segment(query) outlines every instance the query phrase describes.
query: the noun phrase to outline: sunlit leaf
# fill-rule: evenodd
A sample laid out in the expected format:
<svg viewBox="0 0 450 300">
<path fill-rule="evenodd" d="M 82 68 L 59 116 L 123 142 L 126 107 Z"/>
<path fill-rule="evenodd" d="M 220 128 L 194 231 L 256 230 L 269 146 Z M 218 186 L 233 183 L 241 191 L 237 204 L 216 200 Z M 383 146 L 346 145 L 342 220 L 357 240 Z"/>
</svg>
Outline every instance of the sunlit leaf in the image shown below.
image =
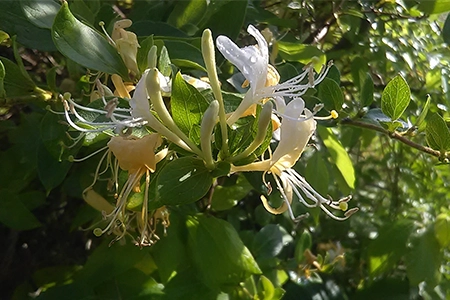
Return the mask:
<svg viewBox="0 0 450 300">
<path fill-rule="evenodd" d="M 426 133 L 426 137 L 428 145 L 432 148 L 441 151 L 446 151 L 450 149 L 450 132 L 445 122 L 441 116 L 437 113 L 431 113 L 427 118 Z"/>
<path fill-rule="evenodd" d="M 347 152 L 337 138 L 333 133 L 331 129 L 326 127 L 318 126 L 317 131 L 318 129 L 319 134 L 328 150 L 329 153 L 332 160 L 339 170 L 343 177 L 346 183 L 350 189 L 354 189 L 355 185 L 355 173 L 352 162 Z"/>
<path fill-rule="evenodd" d="M 252 251 L 258 260 L 271 258 L 277 256 L 281 251 L 283 247 L 282 234 L 279 225 L 272 224 L 268 224 L 261 229 L 256 235 L 253 241 L 252 247 Z"/>
<path fill-rule="evenodd" d="M 434 229 L 435 237 L 443 249 L 449 245 L 450 245 L 450 216 L 447 214 L 443 213 L 438 215 L 434 224 Z"/>
<path fill-rule="evenodd" d="M 437 14 L 445 12 L 450 11 L 450 2 L 446 0 L 420 0 L 419 2 L 418 9 L 423 12 L 429 14 Z"/>
<path fill-rule="evenodd" d="M 427 99 L 427 100 L 421 112 L 416 121 L 415 125 L 418 129 L 418 131 L 423 131 L 425 128 L 425 124 L 424 122 L 429 110 L 431 101 L 431 98 L 428 94 Z"/>
<path fill-rule="evenodd" d="M 54 19 L 59 10 L 61 5 L 58 2 L 50 0 L 49 1 L 29 0 L 20 0 L 21 5 L 25 15 L 31 23 L 41 28 L 51 29 Z"/>
<path fill-rule="evenodd" d="M 180 129 L 188 136 L 192 137 L 194 142 L 199 143 L 200 141 L 200 133 L 194 134 L 193 130 L 195 126 L 200 126 L 204 112 L 209 108 L 209 104 L 199 91 L 194 87 L 185 81 L 180 73 L 177 73 L 173 81 L 171 103 L 173 119 Z"/>
<path fill-rule="evenodd" d="M 78 21 L 69 10 L 67 2 L 64 2 L 55 18 L 52 28 L 52 36 L 55 44 L 60 52 L 72 60 L 87 68 L 100 71 L 111 74 L 118 74 L 124 78 L 128 78 L 128 71 L 120 56 L 115 48 L 109 44 L 105 37 L 92 28 Z"/>
<path fill-rule="evenodd" d="M 403 113 L 409 104 L 411 95 L 410 89 L 407 83 L 404 78 L 398 75 L 388 83 L 382 94 L 381 104 L 381 108 L 384 114 L 388 116 L 393 120 L 397 120 Z"/>
<path fill-rule="evenodd" d="M 392 224 L 386 225 L 380 230 L 376 239 L 370 242 L 367 249 L 367 253 L 369 260 L 370 276 L 374 278 L 382 274 L 391 270 L 403 255 L 407 254 L 407 241 L 413 229 L 413 225 L 409 221 L 403 220 Z"/>
</svg>

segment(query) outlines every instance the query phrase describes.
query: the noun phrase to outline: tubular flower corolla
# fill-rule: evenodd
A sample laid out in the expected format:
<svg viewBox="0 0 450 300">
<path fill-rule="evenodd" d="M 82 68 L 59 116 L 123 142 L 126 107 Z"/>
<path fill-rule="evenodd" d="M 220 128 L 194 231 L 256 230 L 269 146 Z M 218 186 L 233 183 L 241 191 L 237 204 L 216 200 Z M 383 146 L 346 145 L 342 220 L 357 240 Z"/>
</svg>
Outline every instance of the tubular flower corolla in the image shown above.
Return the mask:
<svg viewBox="0 0 450 300">
<path fill-rule="evenodd" d="M 325 198 L 313 189 L 307 181 L 292 168 L 299 159 L 316 128 L 316 124 L 313 113 L 305 107 L 304 101 L 298 98 L 291 101 L 286 108 L 286 113 L 281 123 L 279 143 L 271 158 L 249 164 L 242 166 L 233 166 L 231 172 L 246 171 L 263 171 L 265 175 L 268 172 L 272 173 L 277 186 L 284 200 L 283 204 L 278 208 L 272 208 L 265 197 L 261 196 L 264 207 L 270 212 L 274 214 L 279 214 L 288 210 L 292 219 L 296 219 L 291 208 L 294 193 L 302 203 L 309 208 L 318 206 L 328 215 L 334 219 L 339 220 L 345 220 L 359 209 L 354 208 L 347 211 L 347 202 L 352 198 L 349 196 L 336 201 Z M 330 209 L 346 211 L 344 217 L 340 217 L 333 214 Z"/>
<path fill-rule="evenodd" d="M 266 99 L 271 98 L 275 100 L 277 112 L 282 115 L 286 106 L 284 97 L 295 99 L 300 98 L 308 89 L 313 87 L 323 80 L 332 64 L 330 62 L 327 67 L 323 67 L 317 77 L 314 76 L 314 71 L 312 64 L 306 65 L 302 73 L 280 84 L 278 83 L 279 75 L 273 66 L 269 65 L 269 57 L 268 44 L 260 32 L 254 26 L 249 25 L 247 31 L 251 35 L 256 39 L 258 45 L 253 45 L 240 48 L 226 36 L 219 36 L 216 41 L 217 48 L 221 52 L 223 56 L 239 69 L 246 79 L 250 86 L 242 101 L 236 110 L 232 113 L 226 122 L 230 125 L 234 124 L 239 118 L 245 115 L 247 110 L 253 105 L 262 102 Z"/>
</svg>

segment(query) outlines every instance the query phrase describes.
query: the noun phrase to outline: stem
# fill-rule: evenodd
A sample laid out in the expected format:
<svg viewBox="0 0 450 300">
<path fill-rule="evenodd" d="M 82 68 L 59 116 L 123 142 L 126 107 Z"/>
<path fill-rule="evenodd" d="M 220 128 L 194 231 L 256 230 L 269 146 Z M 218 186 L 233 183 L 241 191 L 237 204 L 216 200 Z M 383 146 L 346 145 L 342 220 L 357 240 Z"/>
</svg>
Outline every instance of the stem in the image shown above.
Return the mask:
<svg viewBox="0 0 450 300">
<path fill-rule="evenodd" d="M 400 134 L 396 132 L 391 132 L 379 126 L 372 124 L 360 121 L 352 120 L 347 118 L 340 121 L 340 124 L 344 125 L 348 125 L 373 130 L 384 134 L 391 138 L 399 141 L 407 145 L 420 151 L 439 158 L 440 160 L 445 159 L 449 159 L 450 157 L 449 153 L 445 152 L 444 153 L 426 146 L 416 143 L 408 139 Z"/>
</svg>

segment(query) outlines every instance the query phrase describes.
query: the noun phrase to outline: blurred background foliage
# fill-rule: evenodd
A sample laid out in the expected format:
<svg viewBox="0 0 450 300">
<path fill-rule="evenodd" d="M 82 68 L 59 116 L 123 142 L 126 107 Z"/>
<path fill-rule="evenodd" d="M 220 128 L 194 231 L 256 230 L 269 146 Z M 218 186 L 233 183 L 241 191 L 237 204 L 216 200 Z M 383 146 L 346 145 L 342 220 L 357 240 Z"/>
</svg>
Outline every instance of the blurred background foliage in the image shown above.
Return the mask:
<svg viewBox="0 0 450 300">
<path fill-rule="evenodd" d="M 340 1 L 225 1 L 69 0 L 69 8 L 77 19 L 101 32 L 100 21 L 110 30 L 115 20 L 126 17 L 134 21 L 130 30 L 137 34 L 142 48 L 151 40 L 160 47 L 165 45 L 172 64 L 195 77 L 205 76 L 200 49 L 200 37 L 203 30 L 210 27 L 214 36 L 225 34 L 242 46 L 255 43 L 244 31 L 248 24 L 256 25 L 271 42 L 271 60 L 285 80 L 300 72 L 302 66 L 316 56 L 323 62 L 333 60 L 336 66 L 328 76 L 341 87 L 339 95 L 328 95 L 324 87 L 318 91 L 327 108 L 339 110 L 339 120 L 322 122 L 296 169 L 322 194 L 337 197 L 351 194 L 360 211 L 344 223 L 332 220 L 317 210 L 310 211 L 310 217 L 295 225 L 286 215 L 274 216 L 265 211 L 258 198 L 262 191 L 261 174 L 242 174 L 219 178 L 209 196 L 193 204 L 169 207 L 171 225 L 154 246 L 140 249 L 126 240 L 110 245 L 111 237 L 94 237 L 91 227 L 101 221 L 101 214 L 85 203 L 81 197 L 83 189 L 89 185 L 98 162 L 95 157 L 79 163 L 69 162 L 68 156 L 83 157 L 104 146 L 106 141 L 100 138 L 69 149 L 62 147 L 70 143 L 60 116 L 49 112 L 47 107 L 62 111 L 56 95 L 69 91 L 75 98 L 89 100 L 91 74 L 56 44 L 54 19 L 60 8 L 60 2 L 48 0 L 0 1 L 0 191 L 0 282 L 2 299 L 367 299 L 450 299 L 450 196 L 447 152 L 450 148 L 450 134 L 446 125 L 450 118 L 449 60 L 450 26 L 450 2 L 444 0 Z M 399 114 L 389 111 L 383 101 L 400 87 L 409 87 L 411 94 L 405 103 L 395 102 L 402 110 Z M 237 70 L 218 56 L 224 90 L 233 91 L 232 80 L 226 81 Z M 304 213 L 307 209 L 294 203 L 294 211 Z M 314 103 L 314 96 L 305 96 L 306 103 Z M 341 152 L 344 148 L 351 159 L 350 164 Z M 80 41 L 80 47 L 89 47 L 89 41 Z M 86 56 L 87 64 L 97 62 Z"/>
</svg>

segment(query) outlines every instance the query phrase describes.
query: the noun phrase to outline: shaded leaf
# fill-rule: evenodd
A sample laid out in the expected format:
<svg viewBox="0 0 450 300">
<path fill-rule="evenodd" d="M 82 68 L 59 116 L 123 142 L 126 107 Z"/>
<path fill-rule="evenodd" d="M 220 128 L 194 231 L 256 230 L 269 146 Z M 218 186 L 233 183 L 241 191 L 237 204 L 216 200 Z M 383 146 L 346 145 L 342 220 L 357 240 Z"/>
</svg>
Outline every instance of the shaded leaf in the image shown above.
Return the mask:
<svg viewBox="0 0 450 300">
<path fill-rule="evenodd" d="M 344 96 L 342 91 L 337 83 L 333 80 L 329 78 L 325 78 L 318 86 L 319 91 L 318 92 L 318 96 L 324 104 L 327 110 L 335 110 L 340 111 L 344 102 Z"/>
<path fill-rule="evenodd" d="M 202 198 L 208 191 L 212 184 L 212 177 L 209 171 L 205 166 L 202 160 L 191 157 L 183 157 L 175 160 L 169 163 L 162 169 L 157 178 L 157 201 L 163 205 L 175 205 L 192 203 Z"/>
<path fill-rule="evenodd" d="M 382 93 L 381 106 L 382 111 L 393 120 L 397 120 L 403 113 L 409 104 L 411 95 L 410 89 L 407 83 L 404 78 L 398 75 L 389 82 L 385 88 Z"/>
<path fill-rule="evenodd" d="M 25 205 L 20 200 L 17 194 L 13 193 L 6 189 L 0 189 L 0 222 L 10 228 L 17 230 L 27 230 L 35 228 L 41 226 L 41 224 Z"/>
<path fill-rule="evenodd" d="M 418 285 L 420 282 L 425 281 L 431 286 L 436 286 L 439 282 L 441 275 L 439 269 L 441 265 L 442 255 L 439 244 L 435 237 L 433 228 L 431 226 L 422 234 L 413 240 L 411 249 L 406 257 L 407 275 L 411 285 Z"/>
<path fill-rule="evenodd" d="M 441 151 L 446 151 L 450 149 L 450 133 L 445 121 L 443 119 L 438 113 L 431 113 L 427 118 L 427 123 L 425 133 L 426 131 L 426 139 L 429 146 L 434 149 Z"/>
<path fill-rule="evenodd" d="M 244 280 L 252 274 L 260 274 L 261 272 L 250 252 L 244 245 L 235 229 L 227 222 L 210 216 L 200 215 L 188 217 L 187 221 L 188 235 L 188 242 L 189 248 L 194 258 L 195 264 L 199 271 L 204 282 L 211 287 L 223 287 L 229 285 L 234 285 Z"/>
</svg>

